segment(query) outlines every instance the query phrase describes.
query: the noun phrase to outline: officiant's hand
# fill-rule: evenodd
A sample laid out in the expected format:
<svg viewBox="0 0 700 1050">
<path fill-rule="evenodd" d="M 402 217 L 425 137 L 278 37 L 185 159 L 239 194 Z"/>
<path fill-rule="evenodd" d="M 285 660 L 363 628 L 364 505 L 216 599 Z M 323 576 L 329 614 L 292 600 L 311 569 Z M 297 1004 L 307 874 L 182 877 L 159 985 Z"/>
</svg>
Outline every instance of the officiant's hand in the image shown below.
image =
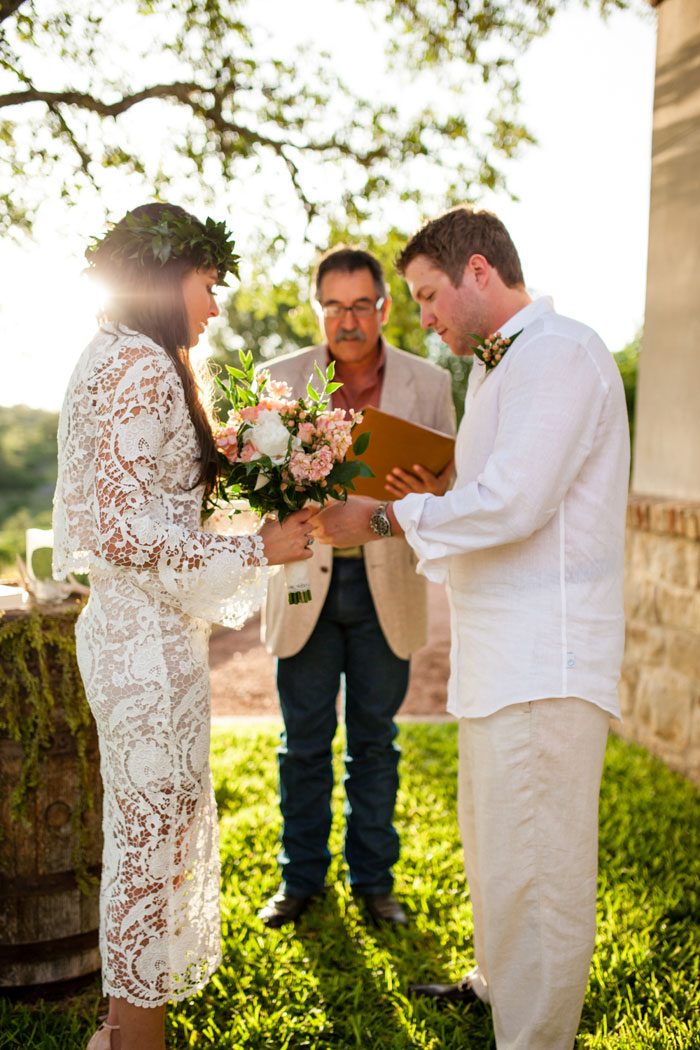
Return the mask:
<svg viewBox="0 0 700 1050">
<path fill-rule="evenodd" d="M 427 493 L 439 496 L 444 495 L 448 488 L 454 467 L 454 460 L 451 460 L 437 476 L 420 464 L 414 464 L 411 472 L 396 467 L 385 477 L 385 487 L 398 499 L 410 493 Z"/>
<path fill-rule="evenodd" d="M 274 565 L 311 558 L 313 553 L 310 547 L 312 536 L 311 520 L 317 513 L 318 507 L 306 507 L 301 510 L 293 513 L 281 524 L 277 521 L 266 521 L 259 532 L 263 542 L 265 555 L 269 564 Z"/>
</svg>

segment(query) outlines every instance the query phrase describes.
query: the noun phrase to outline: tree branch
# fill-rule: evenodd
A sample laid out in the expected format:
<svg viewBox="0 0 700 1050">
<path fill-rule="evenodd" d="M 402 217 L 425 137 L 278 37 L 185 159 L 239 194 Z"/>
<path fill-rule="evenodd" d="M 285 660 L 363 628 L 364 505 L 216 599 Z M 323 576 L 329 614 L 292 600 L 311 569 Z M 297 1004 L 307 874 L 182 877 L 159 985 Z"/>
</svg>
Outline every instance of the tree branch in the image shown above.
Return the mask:
<svg viewBox="0 0 700 1050">
<path fill-rule="evenodd" d="M 359 153 L 349 145 L 333 137 L 324 141 L 295 142 L 289 139 L 277 139 L 261 134 L 246 126 L 230 121 L 223 115 L 221 107 L 221 89 L 214 86 L 207 87 L 192 81 L 153 85 L 123 98 L 113 103 L 107 103 L 87 93 L 70 90 L 57 92 L 43 91 L 32 87 L 24 90 L 0 95 L 0 108 L 34 102 L 42 102 L 55 112 L 54 107 L 64 105 L 93 112 L 102 117 L 117 117 L 131 108 L 148 99 L 175 100 L 190 107 L 195 114 L 205 119 L 220 132 L 236 134 L 253 144 L 269 147 L 282 156 L 288 166 L 290 160 L 281 153 L 283 146 L 320 153 L 335 152 L 352 158 L 365 166 L 386 156 L 386 151 L 380 148 Z M 214 96 L 216 102 L 211 107 L 204 104 L 200 97 L 208 94 Z"/>
<path fill-rule="evenodd" d="M 293 186 L 305 210 L 307 217 L 307 224 L 311 222 L 318 212 L 317 206 L 308 199 L 299 181 L 299 170 L 297 166 L 290 157 L 289 158 L 281 147 L 278 152 L 286 164 L 288 169 Z"/>
<path fill-rule="evenodd" d="M 91 180 L 95 184 L 89 169 L 90 157 L 77 140 L 72 130 L 68 124 L 57 106 L 53 105 L 49 105 L 49 109 L 53 114 L 62 129 L 65 136 L 74 148 L 80 159 L 81 169 Z"/>
<path fill-rule="evenodd" d="M 72 201 L 85 189 L 85 175 L 99 189 L 102 167 L 136 171 L 158 189 L 174 179 L 172 160 L 185 158 L 205 192 L 212 192 L 211 171 L 226 182 L 239 164 L 266 154 L 278 161 L 309 221 L 338 207 L 336 188 L 329 194 L 307 187 L 307 164 L 318 169 L 329 160 L 338 167 L 338 191 L 357 222 L 372 211 L 368 202 L 391 192 L 403 200 L 417 200 L 421 189 L 407 177 L 391 178 L 394 167 L 421 157 L 432 157 L 459 181 L 493 183 L 496 178 L 485 160 L 492 152 L 510 157 L 525 134 L 512 118 L 518 101 L 508 72 L 511 52 L 536 14 L 544 25 L 562 0 L 518 0 L 512 13 L 507 0 L 352 0 L 382 14 L 401 34 L 391 33 L 404 65 L 429 64 L 449 70 L 448 87 L 457 82 L 450 69 L 471 66 L 475 77 L 487 82 L 498 104 L 487 120 L 494 129 L 487 148 L 470 142 L 465 118 L 438 120 L 427 101 L 424 111 L 403 117 L 399 104 L 363 97 L 343 86 L 329 59 L 319 56 L 309 71 L 305 53 L 287 62 L 258 56 L 254 32 L 232 12 L 238 5 L 227 0 L 191 0 L 183 7 L 168 0 L 116 0 L 117 8 L 135 19 L 169 12 L 175 21 L 143 51 L 160 48 L 176 61 L 170 83 L 144 84 L 149 66 L 119 55 L 118 72 L 93 81 L 87 91 L 75 89 L 27 59 L 57 46 L 67 63 L 112 69 L 114 64 L 101 61 L 112 48 L 96 6 L 53 5 L 53 15 L 38 15 L 39 0 L 0 0 L 0 72 L 6 74 L 0 97 L 0 117 L 5 123 L 8 140 L 19 127 L 35 128 L 43 149 L 35 149 L 29 135 L 16 135 L 14 165 L 21 171 L 24 157 L 37 160 L 21 194 L 42 198 L 41 179 L 60 178 L 63 193 Z M 140 148 L 121 125 L 125 116 L 148 99 L 158 100 L 185 120 L 178 121 L 178 135 L 163 135 L 164 163 L 151 175 L 155 162 L 142 163 Z M 339 121 L 330 127 L 319 119 L 337 96 L 353 104 L 339 106 Z M 475 43 L 482 40 L 508 45 L 482 56 Z M 47 90 L 41 90 L 24 70 L 37 68 Z M 7 33 L 2 23 L 15 15 L 18 33 Z M 0 232 L 10 205 L 0 196 Z M 634 0 L 590 0 L 590 4 L 628 4 Z M 363 190 L 357 191 L 356 174 L 365 179 Z M 92 136 L 97 123 L 102 123 L 100 136 Z M 44 146 L 49 134 L 56 145 Z"/>
<path fill-rule="evenodd" d="M 102 117 L 117 117 L 139 103 L 151 98 L 171 98 L 191 105 L 191 94 L 211 91 L 194 82 L 176 82 L 171 84 L 154 85 L 139 92 L 126 96 L 114 103 L 106 103 L 86 93 L 70 90 L 57 92 L 43 91 L 34 88 L 0 95 L 0 108 L 32 102 L 43 102 L 50 106 L 64 104 L 96 113 Z"/>
<path fill-rule="evenodd" d="M 0 23 L 12 16 L 15 12 L 26 0 L 0 0 Z"/>
</svg>

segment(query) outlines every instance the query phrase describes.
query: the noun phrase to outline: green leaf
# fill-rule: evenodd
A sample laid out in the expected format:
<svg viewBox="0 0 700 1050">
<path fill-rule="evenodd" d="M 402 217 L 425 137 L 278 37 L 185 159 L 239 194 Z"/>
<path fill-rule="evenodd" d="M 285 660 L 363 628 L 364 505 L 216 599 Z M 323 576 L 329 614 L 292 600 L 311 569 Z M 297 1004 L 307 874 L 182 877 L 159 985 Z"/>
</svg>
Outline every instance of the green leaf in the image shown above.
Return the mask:
<svg viewBox="0 0 700 1050">
<path fill-rule="evenodd" d="M 329 485 L 343 485 L 347 484 L 357 477 L 373 477 L 374 475 L 370 468 L 366 464 L 358 460 L 356 461 L 345 461 L 341 463 L 335 464 L 327 479 Z"/>
<path fill-rule="evenodd" d="M 369 444 L 371 435 L 371 431 L 366 431 L 359 435 L 352 445 L 353 451 L 356 456 L 361 456 L 366 450 Z"/>
</svg>

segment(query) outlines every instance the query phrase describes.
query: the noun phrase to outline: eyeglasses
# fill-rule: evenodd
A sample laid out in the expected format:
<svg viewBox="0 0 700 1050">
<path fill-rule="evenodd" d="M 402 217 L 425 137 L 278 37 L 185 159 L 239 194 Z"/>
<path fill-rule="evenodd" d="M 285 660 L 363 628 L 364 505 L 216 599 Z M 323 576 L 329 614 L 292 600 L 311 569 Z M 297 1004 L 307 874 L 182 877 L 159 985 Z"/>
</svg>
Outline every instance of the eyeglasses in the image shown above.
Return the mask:
<svg viewBox="0 0 700 1050">
<path fill-rule="evenodd" d="M 379 297 L 374 304 L 371 300 L 365 299 L 359 299 L 349 306 L 345 306 L 337 302 L 333 301 L 321 305 L 321 310 L 325 318 L 332 319 L 343 318 L 346 312 L 350 311 L 357 317 L 369 317 L 374 313 L 380 311 L 385 302 L 385 297 Z"/>
</svg>

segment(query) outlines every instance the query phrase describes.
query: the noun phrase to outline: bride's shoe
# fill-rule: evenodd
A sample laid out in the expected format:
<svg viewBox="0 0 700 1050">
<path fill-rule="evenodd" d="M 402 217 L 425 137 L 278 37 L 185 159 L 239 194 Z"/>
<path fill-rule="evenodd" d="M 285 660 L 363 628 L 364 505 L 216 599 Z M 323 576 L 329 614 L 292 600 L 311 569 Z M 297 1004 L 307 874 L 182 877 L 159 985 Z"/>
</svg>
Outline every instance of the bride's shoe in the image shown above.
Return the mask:
<svg viewBox="0 0 700 1050">
<path fill-rule="evenodd" d="M 109 1024 L 105 1021 L 93 1035 L 87 1045 L 86 1050 L 111 1050 L 111 1031 L 119 1029 L 120 1025 L 113 1025 Z"/>
</svg>

